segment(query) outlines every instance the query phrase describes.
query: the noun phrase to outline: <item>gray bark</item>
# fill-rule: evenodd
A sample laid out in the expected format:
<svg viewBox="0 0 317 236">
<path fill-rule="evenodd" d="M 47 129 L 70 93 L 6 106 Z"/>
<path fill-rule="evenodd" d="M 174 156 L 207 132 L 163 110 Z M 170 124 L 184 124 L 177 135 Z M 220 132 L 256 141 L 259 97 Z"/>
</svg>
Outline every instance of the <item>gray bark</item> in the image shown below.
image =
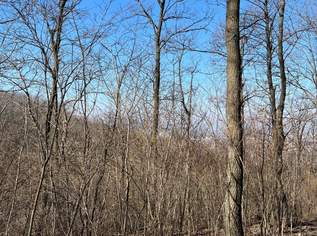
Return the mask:
<svg viewBox="0 0 317 236">
<path fill-rule="evenodd" d="M 242 87 L 241 64 L 240 44 L 239 23 L 239 16 L 240 0 L 227 0 L 226 31 L 227 61 L 227 111 L 228 133 L 229 140 L 228 151 L 227 178 L 227 188 L 225 200 L 224 222 L 225 226 L 225 235 L 229 236 L 240 235 L 238 236 L 244 235 L 242 219 L 242 203 L 243 181 L 243 144 L 242 99 Z"/>
</svg>

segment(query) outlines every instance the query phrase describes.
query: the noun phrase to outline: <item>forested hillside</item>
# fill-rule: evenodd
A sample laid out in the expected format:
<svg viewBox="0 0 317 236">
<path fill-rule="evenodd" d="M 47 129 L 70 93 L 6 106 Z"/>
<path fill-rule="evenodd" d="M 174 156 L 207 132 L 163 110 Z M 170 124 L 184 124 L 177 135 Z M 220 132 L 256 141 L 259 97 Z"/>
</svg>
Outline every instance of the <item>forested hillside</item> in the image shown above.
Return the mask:
<svg viewBox="0 0 317 236">
<path fill-rule="evenodd" d="M 225 0 L 97 0 L 1 0 L 0 5 L 0 235 L 222 235 L 231 236 L 254 235 L 317 235 L 317 15 L 317 3 L 313 0 Z"/>
</svg>

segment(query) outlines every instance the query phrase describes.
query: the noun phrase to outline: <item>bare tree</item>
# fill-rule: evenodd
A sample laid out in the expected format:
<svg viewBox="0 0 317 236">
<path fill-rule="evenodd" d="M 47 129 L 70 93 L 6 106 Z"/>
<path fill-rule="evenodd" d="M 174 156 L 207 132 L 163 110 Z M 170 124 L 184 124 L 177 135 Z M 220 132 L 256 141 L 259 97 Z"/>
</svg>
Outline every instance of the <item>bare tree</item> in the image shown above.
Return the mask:
<svg viewBox="0 0 317 236">
<path fill-rule="evenodd" d="M 227 112 L 228 132 L 229 142 L 228 147 L 227 186 L 227 190 L 225 200 L 225 212 L 224 216 L 225 224 L 225 233 L 229 236 L 243 235 L 242 212 L 243 173 L 243 143 L 242 98 L 242 88 L 240 42 L 239 22 L 240 2 L 239 0 L 227 0 L 226 31 L 227 57 Z"/>
<path fill-rule="evenodd" d="M 152 118 L 151 143 L 155 153 L 157 150 L 157 142 L 159 122 L 160 95 L 161 73 L 161 52 L 176 36 L 183 35 L 196 31 L 200 31 L 205 28 L 203 24 L 206 19 L 202 18 L 194 19 L 183 12 L 178 13 L 176 9 L 179 5 L 183 4 L 182 1 L 172 0 L 174 1 L 159 0 L 157 1 L 158 9 L 158 17 L 155 17 L 155 13 L 153 13 L 143 5 L 142 0 L 136 0 L 141 10 L 141 15 L 146 18 L 151 27 L 153 31 L 154 49 L 154 57 L 153 90 L 153 107 Z M 176 21 L 174 29 L 173 27 L 166 28 L 168 24 L 172 24 L 173 20 L 175 23 Z M 183 19 L 186 23 L 177 25 Z"/>
<path fill-rule="evenodd" d="M 312 8 L 311 14 L 301 11 L 298 18 L 290 14 L 300 4 L 288 0 L 285 13 L 285 0 L 227 0 L 226 27 L 218 16 L 211 24 L 204 14 L 210 10 L 225 7 L 217 1 L 152 0 L 136 0 L 129 3 L 110 0 L 95 4 L 86 0 L 0 1 L 0 157 L 0 234 L 11 235 L 231 235 L 255 234 L 263 236 L 301 233 L 305 230 L 315 235 L 313 227 L 315 223 L 317 187 L 316 137 L 317 132 L 316 111 L 316 19 Z M 206 41 L 210 39 L 209 28 L 216 31 L 210 49 Z M 227 105 L 224 97 L 227 71 Z"/>
<path fill-rule="evenodd" d="M 278 34 L 277 51 L 279 67 L 280 88 L 279 95 L 273 81 L 273 51 L 274 49 L 272 40 L 274 28 L 274 19 L 271 18 L 269 14 L 269 0 L 264 0 L 264 14 L 266 37 L 265 44 L 266 42 L 266 73 L 269 90 L 272 131 L 272 156 L 276 162 L 275 166 L 276 170 L 276 196 L 278 229 L 280 236 L 283 231 L 282 221 L 284 216 L 284 211 L 283 207 L 285 203 L 285 198 L 282 179 L 283 165 L 283 152 L 285 139 L 283 121 L 286 93 L 286 71 L 285 67 L 283 46 L 284 40 L 284 23 L 285 1 L 283 0 L 279 1 L 278 24 Z"/>
</svg>

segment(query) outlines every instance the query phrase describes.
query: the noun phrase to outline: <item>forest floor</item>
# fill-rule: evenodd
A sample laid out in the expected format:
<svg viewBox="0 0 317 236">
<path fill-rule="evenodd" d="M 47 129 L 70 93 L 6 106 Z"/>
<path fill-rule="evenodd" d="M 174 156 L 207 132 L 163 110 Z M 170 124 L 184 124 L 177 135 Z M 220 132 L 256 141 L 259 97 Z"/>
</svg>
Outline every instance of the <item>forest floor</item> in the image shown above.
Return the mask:
<svg viewBox="0 0 317 236">
<path fill-rule="evenodd" d="M 304 221 L 294 227 L 293 226 L 292 233 L 290 228 L 288 228 L 285 232 L 285 236 L 293 235 L 294 236 L 317 236 L 317 217 L 316 219 L 308 221 Z"/>
<path fill-rule="evenodd" d="M 284 230 L 284 236 L 317 236 L 317 217 L 316 219 L 303 221 L 297 224 L 292 227 L 289 227 Z M 252 226 L 249 234 L 246 235 L 250 236 L 259 236 L 261 235 L 260 230 L 260 225 L 255 225 L 257 226 Z"/>
<path fill-rule="evenodd" d="M 295 225 L 294 224 L 292 228 L 290 227 L 286 228 L 284 231 L 283 235 L 286 236 L 317 236 L 317 218 L 313 220 L 306 220 L 299 223 Z M 261 236 L 260 228 L 260 224 L 255 224 L 248 228 L 247 232 L 245 232 L 245 236 Z M 190 235 L 193 236 L 200 236 L 215 235 L 211 230 L 203 229 L 202 230 L 196 233 Z M 216 233 L 216 235 L 217 236 L 225 236 L 224 231 L 225 230 L 220 230 L 220 231 Z M 177 234 L 173 234 L 176 236 L 184 236 L 189 235 L 186 233 L 181 233 Z M 144 234 L 142 233 L 138 234 L 128 234 L 131 236 L 139 236 Z"/>
<path fill-rule="evenodd" d="M 284 231 L 284 236 L 317 236 L 317 218 L 313 220 L 306 220 L 299 223 L 291 228 L 291 227 L 286 228 Z M 260 230 L 260 224 L 255 224 L 249 228 L 248 232 L 246 232 L 246 236 L 259 236 L 261 235 Z M 205 235 L 210 235 L 211 231 L 204 231 L 204 230 L 198 233 L 192 235 L 194 236 Z M 224 236 L 224 232 L 221 229 L 217 236 Z"/>
</svg>

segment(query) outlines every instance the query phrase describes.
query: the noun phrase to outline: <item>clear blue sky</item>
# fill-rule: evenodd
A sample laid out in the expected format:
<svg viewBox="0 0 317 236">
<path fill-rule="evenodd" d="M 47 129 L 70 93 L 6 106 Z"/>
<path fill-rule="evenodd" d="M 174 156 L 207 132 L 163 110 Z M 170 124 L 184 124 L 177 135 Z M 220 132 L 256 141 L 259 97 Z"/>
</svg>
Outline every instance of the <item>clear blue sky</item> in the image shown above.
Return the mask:
<svg viewBox="0 0 317 236">
<path fill-rule="evenodd" d="M 202 14 L 208 9 L 213 15 L 213 20 L 209 26 L 209 32 L 200 33 L 197 39 L 198 44 L 203 48 L 210 47 L 211 39 L 214 33 L 223 30 L 220 25 L 224 24 L 225 14 L 225 0 L 185 0 L 184 4 L 199 17 Z M 200 66 L 204 73 L 208 73 L 210 75 L 201 75 L 198 79 L 203 88 L 208 90 L 214 88 L 218 92 L 224 92 L 225 78 L 224 67 L 218 67 L 212 62 L 219 59 L 219 58 L 209 54 L 191 54 L 187 62 L 195 60 L 200 62 Z M 111 18 L 113 16 L 117 17 L 124 16 L 129 16 L 138 8 L 135 0 L 113 0 L 108 16 Z M 309 10 L 307 7 L 309 2 L 313 2 L 316 0 L 287 0 L 287 13 L 291 16 L 295 16 L 299 12 Z M 82 0 L 82 8 L 86 8 L 91 15 L 98 15 L 103 6 L 109 1 L 105 0 L 97 0 L 93 1 L 89 0 Z M 142 1 L 146 7 L 157 6 L 156 0 L 142 0 Z M 247 8 L 250 3 L 246 0 L 241 0 L 241 11 Z M 145 36 L 144 38 L 144 46 L 150 43 Z M 129 19 L 128 25 L 135 20 L 134 19 Z"/>
</svg>

